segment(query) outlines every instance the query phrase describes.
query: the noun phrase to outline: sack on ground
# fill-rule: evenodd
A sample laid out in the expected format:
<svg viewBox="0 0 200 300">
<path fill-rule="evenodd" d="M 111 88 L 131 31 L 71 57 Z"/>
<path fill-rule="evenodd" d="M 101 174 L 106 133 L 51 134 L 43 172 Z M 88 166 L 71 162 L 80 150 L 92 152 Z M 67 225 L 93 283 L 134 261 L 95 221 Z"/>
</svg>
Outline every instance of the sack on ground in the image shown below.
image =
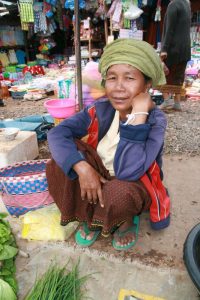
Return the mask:
<svg viewBox="0 0 200 300">
<path fill-rule="evenodd" d="M 22 238 L 30 240 L 38 240 L 42 241 L 55 240 L 63 241 L 69 238 L 71 234 L 75 231 L 79 223 L 75 221 L 70 223 L 66 226 L 60 226 L 60 212 L 55 204 L 52 205 L 39 209 L 35 211 L 31 211 L 20 217 L 22 221 L 23 226 L 22 227 Z"/>
</svg>

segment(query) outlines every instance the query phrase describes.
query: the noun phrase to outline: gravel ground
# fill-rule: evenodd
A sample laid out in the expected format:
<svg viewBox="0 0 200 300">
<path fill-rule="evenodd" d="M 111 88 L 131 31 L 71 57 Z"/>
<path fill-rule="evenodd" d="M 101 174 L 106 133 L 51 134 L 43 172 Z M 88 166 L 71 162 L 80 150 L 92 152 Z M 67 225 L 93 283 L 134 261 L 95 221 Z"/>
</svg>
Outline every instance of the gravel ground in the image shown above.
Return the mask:
<svg viewBox="0 0 200 300">
<path fill-rule="evenodd" d="M 181 103 L 182 107 L 182 112 L 173 112 L 167 113 L 168 125 L 166 133 L 165 146 L 164 151 L 165 149 L 165 154 L 186 154 L 190 156 L 195 156 L 200 155 L 200 101 L 193 101 L 189 100 Z"/>
<path fill-rule="evenodd" d="M 168 121 L 168 126 L 166 134 L 165 146 L 164 150 L 166 154 L 186 154 L 189 156 L 195 156 L 200 155 L 200 101 L 193 101 L 189 100 L 181 103 L 183 110 L 182 112 L 175 112 L 171 111 L 166 114 Z M 44 108 L 43 103 L 48 99 L 36 101 L 25 101 L 9 99 L 5 101 L 6 107 L 0 107 L 0 120 L 11 118 L 23 117 L 24 116 L 36 114 L 42 114 L 47 113 L 46 109 Z M 48 158 L 49 154 L 47 142 L 40 142 L 39 145 L 40 158 Z"/>
</svg>

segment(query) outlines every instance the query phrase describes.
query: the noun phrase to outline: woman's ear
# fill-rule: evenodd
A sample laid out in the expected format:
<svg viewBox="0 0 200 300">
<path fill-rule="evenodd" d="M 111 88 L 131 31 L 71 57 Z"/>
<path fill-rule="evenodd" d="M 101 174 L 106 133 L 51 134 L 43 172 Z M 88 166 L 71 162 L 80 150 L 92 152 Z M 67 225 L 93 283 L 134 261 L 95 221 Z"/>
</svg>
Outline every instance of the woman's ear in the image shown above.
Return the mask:
<svg viewBox="0 0 200 300">
<path fill-rule="evenodd" d="M 149 90 L 152 86 L 152 81 L 148 81 L 146 85 L 146 92 L 149 92 Z"/>
</svg>

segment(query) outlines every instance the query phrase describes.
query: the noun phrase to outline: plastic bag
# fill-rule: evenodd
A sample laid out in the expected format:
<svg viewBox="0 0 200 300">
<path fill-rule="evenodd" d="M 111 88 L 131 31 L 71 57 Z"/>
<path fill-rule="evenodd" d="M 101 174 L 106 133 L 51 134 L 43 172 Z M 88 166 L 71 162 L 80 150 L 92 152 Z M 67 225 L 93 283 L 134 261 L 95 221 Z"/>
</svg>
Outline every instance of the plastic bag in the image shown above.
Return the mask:
<svg viewBox="0 0 200 300">
<path fill-rule="evenodd" d="M 33 211 L 31 211 L 20 217 L 23 225 L 21 234 L 23 239 L 36 240 L 45 241 L 52 240 L 56 240 L 63 241 L 69 238 L 71 234 L 75 231 L 79 223 L 77 221 L 71 222 L 65 226 L 60 226 L 60 212 L 55 204 Z"/>
<path fill-rule="evenodd" d="M 131 2 L 129 8 L 125 13 L 124 11 L 124 18 L 131 20 L 134 20 L 140 17 L 143 12 L 143 10 L 142 10 L 135 5 Z"/>
</svg>

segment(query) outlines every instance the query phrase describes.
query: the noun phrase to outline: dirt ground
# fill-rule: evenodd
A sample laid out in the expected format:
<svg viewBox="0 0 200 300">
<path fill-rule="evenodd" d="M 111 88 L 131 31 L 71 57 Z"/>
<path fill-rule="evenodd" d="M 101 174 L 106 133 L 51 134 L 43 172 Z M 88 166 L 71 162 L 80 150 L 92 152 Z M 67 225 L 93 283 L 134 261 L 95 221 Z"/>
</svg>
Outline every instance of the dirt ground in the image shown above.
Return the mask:
<svg viewBox="0 0 200 300">
<path fill-rule="evenodd" d="M 197 293 L 185 269 L 183 261 L 183 245 L 188 233 L 193 226 L 200 222 L 200 204 L 199 200 L 200 188 L 199 184 L 200 172 L 200 103 L 196 101 L 182 102 L 183 112 L 171 112 L 167 114 L 168 124 L 164 154 L 164 163 L 165 185 L 168 187 L 171 199 L 171 225 L 163 231 L 153 231 L 149 225 L 149 213 L 144 213 L 141 218 L 139 238 L 135 247 L 127 252 L 117 252 L 112 247 L 112 236 L 107 239 L 101 238 L 89 249 L 85 250 L 75 246 L 73 235 L 67 242 L 59 243 L 28 242 L 20 239 L 20 221 L 11 217 L 10 221 L 17 238 L 18 244 L 22 249 L 30 254 L 29 258 L 17 257 L 17 277 L 20 285 L 19 298 L 23 300 L 23 297 L 34 281 L 36 274 L 43 272 L 47 267 L 49 262 L 56 257 L 61 264 L 71 256 L 74 260 L 81 256 L 81 270 L 85 272 L 98 271 L 100 275 L 95 276 L 95 281 L 88 283 L 89 296 L 97 300 L 116 300 L 119 288 L 135 289 L 139 291 L 163 297 L 167 300 L 190 300 L 197 299 Z M 5 107 L 0 108 L 0 119 L 12 118 L 30 115 L 47 113 L 42 103 L 46 100 L 36 101 L 20 101 L 8 99 Z M 40 142 L 39 146 L 40 158 L 49 158 L 49 153 L 47 142 Z"/>
</svg>

